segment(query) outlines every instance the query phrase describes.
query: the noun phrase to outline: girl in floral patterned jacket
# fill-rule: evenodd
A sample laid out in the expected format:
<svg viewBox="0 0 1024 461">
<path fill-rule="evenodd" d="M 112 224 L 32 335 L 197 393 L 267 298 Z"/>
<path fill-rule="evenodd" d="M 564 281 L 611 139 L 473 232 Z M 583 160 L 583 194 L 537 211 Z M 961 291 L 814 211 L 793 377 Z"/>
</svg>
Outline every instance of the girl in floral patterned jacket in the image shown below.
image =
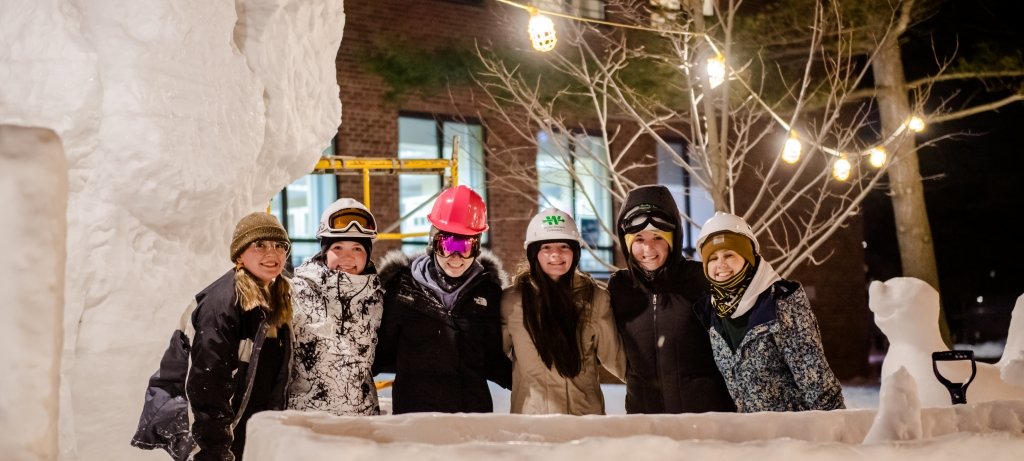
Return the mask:
<svg viewBox="0 0 1024 461">
<path fill-rule="evenodd" d="M 748 224 L 740 217 L 719 211 L 703 225 L 697 244 L 703 262 L 705 275 L 711 284 L 711 293 L 698 307 L 698 313 L 709 332 L 715 360 L 739 412 L 776 411 L 828 410 L 845 408 L 841 387 L 825 358 L 819 329 L 805 292 L 799 283 L 782 279 L 759 253 L 759 246 Z"/>
<path fill-rule="evenodd" d="M 295 336 L 295 346 L 288 396 L 288 409 L 325 411 L 337 415 L 376 415 L 380 413 L 377 394 L 371 370 L 383 308 L 383 289 L 373 264 L 369 259 L 376 230 L 374 216 L 359 202 L 349 198 L 342 198 L 330 205 L 322 215 L 317 234 L 322 250 L 296 268 L 293 281 L 295 288 L 293 321 Z"/>
</svg>

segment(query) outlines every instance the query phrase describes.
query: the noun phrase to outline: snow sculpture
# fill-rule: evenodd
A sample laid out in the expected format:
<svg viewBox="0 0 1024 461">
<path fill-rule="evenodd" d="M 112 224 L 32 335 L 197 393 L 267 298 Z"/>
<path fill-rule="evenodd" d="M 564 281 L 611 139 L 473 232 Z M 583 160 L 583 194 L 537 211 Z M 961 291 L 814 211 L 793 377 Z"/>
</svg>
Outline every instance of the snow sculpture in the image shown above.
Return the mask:
<svg viewBox="0 0 1024 461">
<path fill-rule="evenodd" d="M 67 165 L 67 242 L 64 296 L 64 332 L 59 405 L 61 459 L 67 461 L 166 459 L 164 454 L 139 450 L 127 444 L 137 424 L 147 378 L 155 371 L 166 340 L 190 297 L 229 268 L 228 243 L 236 221 L 249 212 L 266 209 L 275 193 L 310 170 L 338 130 L 341 108 L 335 63 L 344 25 L 342 0 L 2 0 L 0 8 L 0 123 L 50 128 L 62 138 Z M 33 274 L 15 274 L 12 283 L 34 285 Z M 21 345 L 22 350 L 39 350 L 44 337 Z"/>
<path fill-rule="evenodd" d="M 39 461 L 56 459 L 58 450 L 57 424 L 58 420 L 57 408 L 59 364 L 63 337 L 64 255 L 66 233 L 67 167 L 60 140 L 53 131 L 47 129 L 0 125 L 0 203 L 4 204 L 5 223 L 0 227 L 0 241 L 5 247 L 0 279 L 0 296 L 4 301 L 4 321 L 0 323 L 0 355 L 4 370 L 0 374 L 0 459 Z"/>
<path fill-rule="evenodd" d="M 921 406 L 917 394 L 917 386 L 913 378 L 905 368 L 900 367 L 897 371 L 885 378 L 882 382 L 880 391 L 879 406 L 875 419 L 863 443 L 874 443 L 894 441 L 902 441 L 920 439 L 922 435 Z"/>
<path fill-rule="evenodd" d="M 1001 376 L 1004 381 L 1019 386 L 1024 386 L 1024 293 L 1017 298 L 1012 315 L 1007 339 L 1002 357 L 996 365 L 1001 369 Z"/>
<path fill-rule="evenodd" d="M 927 407 L 951 406 L 950 393 L 936 379 L 932 366 L 931 352 L 948 350 L 941 338 L 938 328 L 938 315 L 940 303 L 939 293 L 924 281 L 910 277 L 892 278 L 886 282 L 874 281 L 869 288 L 869 308 L 874 314 L 875 323 L 888 338 L 890 345 L 883 363 L 881 372 L 883 380 L 900 368 L 905 368 L 917 383 L 918 395 L 922 406 Z M 967 390 L 967 400 L 968 404 L 998 400 L 1024 399 L 1024 387 L 1014 385 L 1002 380 L 998 366 L 979 362 L 977 366 L 977 376 Z M 970 375 L 970 362 L 945 362 L 940 369 L 947 378 L 954 382 L 964 382 Z M 1020 338 L 1009 338 L 1008 343 L 1019 344 Z M 1021 331 L 1011 331 L 1011 335 L 1019 336 Z"/>
</svg>

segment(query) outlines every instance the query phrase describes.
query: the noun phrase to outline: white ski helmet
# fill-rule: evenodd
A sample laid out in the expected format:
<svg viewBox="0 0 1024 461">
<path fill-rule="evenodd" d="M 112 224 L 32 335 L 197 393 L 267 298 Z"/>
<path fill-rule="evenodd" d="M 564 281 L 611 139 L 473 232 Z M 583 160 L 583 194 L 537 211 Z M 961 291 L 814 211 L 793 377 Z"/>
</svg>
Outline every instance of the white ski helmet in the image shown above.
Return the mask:
<svg viewBox="0 0 1024 461">
<path fill-rule="evenodd" d="M 759 248 L 759 244 L 752 231 L 751 227 L 740 217 L 730 213 L 717 211 L 714 216 L 706 221 L 702 227 L 696 245 L 698 252 L 707 238 L 714 234 L 726 231 L 736 233 L 744 236 L 751 240 L 755 254 L 760 254 Z"/>
<path fill-rule="evenodd" d="M 322 213 L 316 237 L 320 238 L 329 237 L 334 238 L 343 237 L 376 239 L 377 229 L 375 218 L 361 202 L 350 198 L 341 198 L 329 205 Z"/>
<path fill-rule="evenodd" d="M 533 242 L 553 240 L 566 240 L 579 241 L 580 235 L 577 225 L 573 218 L 568 214 L 560 210 L 553 208 L 548 208 L 543 210 L 533 217 L 528 226 L 523 246 L 525 250 Z"/>
</svg>

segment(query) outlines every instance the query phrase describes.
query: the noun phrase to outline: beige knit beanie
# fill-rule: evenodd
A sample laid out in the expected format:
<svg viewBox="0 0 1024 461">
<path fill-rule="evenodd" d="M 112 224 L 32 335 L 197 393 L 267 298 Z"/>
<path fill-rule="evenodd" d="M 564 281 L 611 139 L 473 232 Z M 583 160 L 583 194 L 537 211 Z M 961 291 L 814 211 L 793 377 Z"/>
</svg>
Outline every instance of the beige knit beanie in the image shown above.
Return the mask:
<svg viewBox="0 0 1024 461">
<path fill-rule="evenodd" d="M 734 232 L 725 231 L 719 233 L 713 234 L 705 240 L 699 251 L 700 252 L 705 274 L 707 274 L 707 262 L 711 254 L 720 249 L 728 249 L 734 251 L 748 262 L 753 267 L 755 263 L 755 255 L 752 241 L 745 236 Z"/>
<path fill-rule="evenodd" d="M 234 231 L 230 248 L 231 261 L 235 262 L 248 245 L 259 240 L 265 240 L 285 242 L 290 242 L 287 232 L 274 215 L 264 212 L 254 212 L 239 220 Z"/>
</svg>

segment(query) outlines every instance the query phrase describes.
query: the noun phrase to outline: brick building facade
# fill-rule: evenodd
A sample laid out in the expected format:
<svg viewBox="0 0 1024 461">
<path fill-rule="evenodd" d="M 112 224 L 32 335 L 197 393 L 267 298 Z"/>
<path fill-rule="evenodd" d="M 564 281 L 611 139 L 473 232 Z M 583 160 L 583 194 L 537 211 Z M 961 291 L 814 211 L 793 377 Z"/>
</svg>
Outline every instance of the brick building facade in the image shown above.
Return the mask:
<svg viewBox="0 0 1024 461">
<path fill-rule="evenodd" d="M 475 40 L 517 40 L 526 48 L 525 12 L 491 1 L 397 0 L 351 1 L 345 2 L 346 25 L 337 60 L 338 81 L 341 89 L 342 120 L 336 145 L 336 154 L 346 156 L 395 157 L 399 143 L 398 128 L 400 114 L 414 114 L 447 118 L 476 113 L 475 96 L 470 86 L 453 86 L 431 95 L 409 94 L 398 103 L 386 100 L 388 85 L 378 76 L 366 70 L 363 56 L 376 49 L 412 43 L 427 49 L 457 41 L 470 44 Z M 867 308 L 866 274 L 860 217 L 856 217 L 829 241 L 830 247 L 819 254 L 831 254 L 824 265 L 802 268 L 790 276 L 805 285 L 821 327 L 826 351 L 836 375 L 845 380 L 869 376 L 868 356 L 871 315 Z M 485 159 L 488 164 L 486 192 L 490 223 L 489 246 L 504 262 L 507 270 L 512 271 L 524 263 L 523 238 L 529 218 L 537 212 L 537 201 L 524 200 L 524 196 L 492 185 L 498 179 L 506 179 L 516 173 Z M 384 227 L 399 219 L 399 188 L 397 175 L 372 176 L 372 210 Z M 339 191 L 342 196 L 362 197 L 362 186 L 358 176 L 339 176 Z M 500 126 L 489 119 L 484 137 L 487 143 L 515 139 Z M 640 183 L 657 183 L 657 171 L 652 167 L 635 170 L 629 175 Z M 374 259 L 399 246 L 397 241 L 379 241 L 374 248 Z M 655 149 L 653 142 L 634 148 L 638 159 Z M 510 30 L 505 20 L 520 21 L 519 30 Z M 520 162 L 524 165 L 536 164 L 525 152 Z M 616 249 L 617 265 L 624 267 Z M 521 185 L 526 188 L 537 187 L 535 183 Z"/>
</svg>

